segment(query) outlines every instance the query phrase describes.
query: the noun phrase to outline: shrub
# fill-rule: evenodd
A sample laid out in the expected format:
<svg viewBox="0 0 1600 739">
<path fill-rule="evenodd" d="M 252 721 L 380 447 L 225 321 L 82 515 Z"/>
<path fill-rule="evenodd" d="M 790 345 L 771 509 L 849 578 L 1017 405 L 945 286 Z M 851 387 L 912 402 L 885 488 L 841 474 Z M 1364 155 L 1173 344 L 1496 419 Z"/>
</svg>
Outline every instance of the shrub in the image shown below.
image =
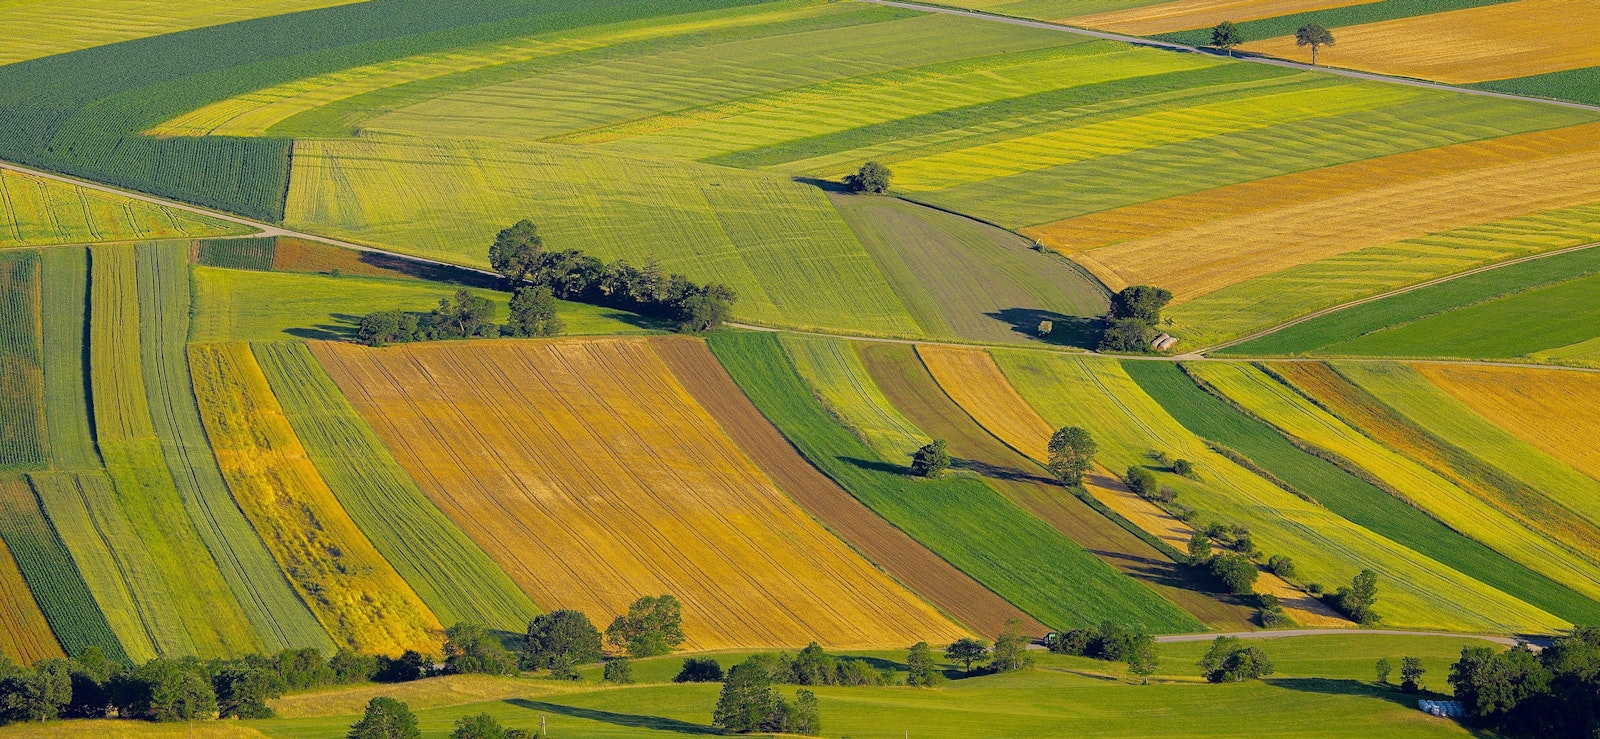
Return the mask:
<svg viewBox="0 0 1600 739">
<path fill-rule="evenodd" d="M 1047 649 L 1054 653 L 1083 656 L 1089 654 L 1090 649 L 1096 642 L 1095 633 L 1087 629 L 1071 629 L 1066 631 L 1053 634 L 1046 642 Z"/>
<path fill-rule="evenodd" d="M 480 625 L 462 622 L 450 627 L 446 632 L 447 641 L 444 646 L 446 670 L 453 673 L 465 674 L 474 673 L 496 675 L 507 675 L 516 672 L 516 658 L 493 636 Z"/>
<path fill-rule="evenodd" d="M 430 660 L 414 650 L 407 650 L 398 658 L 379 657 L 377 670 L 373 678 L 376 682 L 392 683 L 409 682 L 425 677 L 430 668 Z"/>
<path fill-rule="evenodd" d="M 1142 497 L 1153 498 L 1156 494 L 1158 482 L 1153 473 L 1143 467 L 1135 465 L 1128 468 L 1125 477 L 1126 485 Z"/>
<path fill-rule="evenodd" d="M 1005 629 L 997 638 L 991 651 L 990 667 L 996 672 L 1007 672 L 1029 669 L 1033 664 L 1033 659 L 1026 652 L 1030 640 L 1022 633 L 1020 621 L 1012 620 L 1007 622 Z"/>
<path fill-rule="evenodd" d="M 603 681 L 618 684 L 630 684 L 634 682 L 630 660 L 624 657 L 619 657 L 607 661 L 604 666 L 603 675 Z"/>
<path fill-rule="evenodd" d="M 1211 682 L 1235 682 L 1263 677 L 1273 672 L 1273 666 L 1263 650 L 1255 646 L 1245 646 L 1238 638 L 1221 636 L 1215 639 L 1208 650 L 1197 663 L 1203 675 Z"/>
<path fill-rule="evenodd" d="M 920 448 L 914 453 L 910 469 L 913 475 L 928 478 L 940 478 L 950 464 L 950 456 L 947 449 L 947 441 L 943 439 L 938 439 Z"/>
<path fill-rule="evenodd" d="M 1297 574 L 1293 562 L 1289 556 L 1281 555 L 1273 555 L 1267 560 L 1266 569 L 1270 572 L 1286 580 L 1293 580 Z"/>
<path fill-rule="evenodd" d="M 724 678 L 724 670 L 715 658 L 705 657 L 707 658 L 689 658 L 685 660 L 680 671 L 672 680 L 676 683 L 705 682 L 721 682 Z"/>
<path fill-rule="evenodd" d="M 1174 473 L 1184 477 L 1194 478 L 1196 475 L 1192 462 L 1186 459 L 1177 459 L 1171 463 L 1171 468 Z"/>
<path fill-rule="evenodd" d="M 1422 676 L 1427 671 L 1423 668 L 1421 659 L 1414 657 L 1403 657 L 1401 663 L 1400 675 L 1401 679 L 1401 691 L 1408 693 L 1417 693 L 1422 691 L 1424 687 L 1421 681 Z"/>
<path fill-rule="evenodd" d="M 889 169 L 877 161 L 866 161 L 857 172 L 844 177 L 844 184 L 853 191 L 880 194 L 887 192 L 889 188 L 892 175 Z"/>
</svg>

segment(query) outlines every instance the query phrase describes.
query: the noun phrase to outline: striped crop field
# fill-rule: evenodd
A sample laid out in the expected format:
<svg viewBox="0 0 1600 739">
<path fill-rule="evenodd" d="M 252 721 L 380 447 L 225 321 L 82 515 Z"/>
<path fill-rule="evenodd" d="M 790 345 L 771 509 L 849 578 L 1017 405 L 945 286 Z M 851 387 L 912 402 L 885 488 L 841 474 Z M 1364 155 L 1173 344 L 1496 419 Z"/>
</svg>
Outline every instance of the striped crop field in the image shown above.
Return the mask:
<svg viewBox="0 0 1600 739">
<path fill-rule="evenodd" d="M 0 168 L 0 248 L 7 247 L 212 236 L 251 232 L 249 227 L 164 205 L 159 205 L 12 170 Z"/>
<path fill-rule="evenodd" d="M 997 634 L 1013 619 L 1021 622 L 1027 634 L 1043 634 L 1050 630 L 882 518 L 806 460 L 793 445 L 766 419 L 738 386 L 703 341 L 679 337 L 652 338 L 652 347 L 683 385 L 762 471 L 812 516 L 879 567 L 969 629 L 981 634 Z"/>
<path fill-rule="evenodd" d="M 1588 441 L 1600 430 L 1600 420 L 1587 411 L 1600 393 L 1600 375 L 1580 371 L 1416 364 L 1412 367 L 1431 382 L 1487 419 L 1580 472 L 1600 481 L 1600 453 Z"/>
<path fill-rule="evenodd" d="M 319 365 L 302 342 L 257 343 L 251 348 L 262 371 L 298 438 L 335 497 L 381 555 L 389 562 L 444 625 L 468 621 L 504 631 L 522 631 L 538 610 L 501 569 L 425 496 Z"/>
<path fill-rule="evenodd" d="M 1439 532 L 1439 549 L 1429 549 L 1419 540 L 1411 546 L 1503 590 L 1573 621 L 1578 614 L 1561 599 L 1571 600 L 1571 592 L 1583 595 L 1590 619 L 1600 612 L 1600 560 L 1580 554 L 1527 528 L 1523 522 L 1456 485 L 1438 473 L 1356 429 L 1258 369 L 1245 364 L 1195 363 L 1185 366 L 1185 371 L 1297 444 L 1459 533 L 1454 540 Z M 1367 504 L 1387 507 L 1392 522 L 1425 533 L 1432 525 L 1412 514 L 1410 522 L 1399 519 L 1405 507 L 1396 506 L 1369 492 Z M 1505 559 L 1499 562 L 1476 549 L 1485 545 Z M 1384 527 L 1380 521 L 1371 518 L 1360 523 L 1376 530 Z M 1409 543 L 1407 535 L 1391 531 L 1390 538 Z M 1314 487 L 1305 491 L 1314 497 L 1320 492 Z M 1564 585 L 1568 593 L 1550 581 Z"/>
<path fill-rule="evenodd" d="M 989 486 L 1109 564 L 1194 616 L 1208 628 L 1226 631 L 1254 628 L 1249 608 L 1215 591 L 1215 585 L 1179 566 L 1140 530 L 1122 525 L 1101 512 L 1097 506 L 1062 488 L 1047 476 L 1039 464 L 996 438 L 943 391 L 914 347 L 901 344 L 859 344 L 857 350 L 879 388 L 930 434 L 948 440 L 956 467 L 982 475 Z M 968 384 L 974 384 L 982 378 L 962 378 Z"/>
<path fill-rule="evenodd" d="M 141 370 L 140 353 L 140 306 L 136 269 L 136 251 L 133 244 L 96 247 L 90 251 L 91 278 L 90 362 L 95 434 L 102 444 L 154 437 Z"/>
<path fill-rule="evenodd" d="M 0 654 L 26 666 L 42 659 L 65 657 L 64 652 L 49 626 L 2 536 L 0 539 Z"/>
<path fill-rule="evenodd" d="M 41 268 L 39 252 L 0 253 L 0 470 L 33 469 L 45 464 L 48 454 L 41 332 Z"/>
<path fill-rule="evenodd" d="M 331 651 L 333 643 L 292 588 L 231 495 L 213 456 L 195 399 L 186 349 L 190 320 L 190 285 L 187 248 L 180 242 L 138 244 L 136 248 L 141 325 L 140 338 L 142 366 L 153 426 L 178 494 L 198 536 L 215 561 L 221 576 L 248 618 L 255 634 L 272 653 L 290 647 L 312 646 Z"/>
<path fill-rule="evenodd" d="M 1566 622 L 1282 488 L 1222 456 L 1180 422 L 1159 403 L 1115 361 L 995 349 L 996 361 L 1020 394 L 1052 425 L 1076 425 L 1088 429 L 1101 447 L 1096 461 L 1109 470 L 1147 464 L 1153 451 L 1192 461 L 1198 480 L 1155 471 L 1160 482 L 1177 492 L 1178 501 L 1198 509 L 1201 520 L 1245 524 L 1263 553 L 1291 556 L 1302 580 L 1333 587 L 1367 567 L 1379 573 L 1384 593 L 1379 611 L 1390 627 L 1452 624 L 1453 629 L 1549 629 Z"/>
<path fill-rule="evenodd" d="M 1047 443 L 1055 429 L 1038 414 L 1006 379 L 993 357 L 983 350 L 931 345 L 918 347 L 918 355 L 944 392 L 986 428 L 1011 447 L 1039 463 L 1047 462 Z"/>
<path fill-rule="evenodd" d="M 42 251 L 43 286 L 42 291 L 43 360 L 45 401 L 44 408 L 52 463 L 56 469 L 79 470 L 98 469 L 100 462 L 91 432 L 88 394 L 88 340 L 85 329 L 89 307 L 89 272 L 88 249 L 82 248 L 58 247 Z"/>
<path fill-rule="evenodd" d="M 1594 105 L 1600 104 L 1600 66 L 1589 67 L 1473 84 L 1469 87 L 1519 95 L 1572 101 Z"/>
<path fill-rule="evenodd" d="M 293 585 L 335 642 L 368 653 L 395 655 L 409 649 L 432 655 L 440 645 L 441 624 L 348 516 L 309 459 L 246 343 L 190 346 L 191 372 L 202 418 L 223 475 L 233 495 Z"/>
<path fill-rule="evenodd" d="M 91 646 L 98 647 L 106 657 L 124 664 L 132 663 L 90 591 L 68 551 L 40 508 L 38 501 L 28 483 L 19 478 L 0 479 L 0 534 L 61 648 L 69 655 L 76 656 Z"/>
<path fill-rule="evenodd" d="M 774 336 L 725 334 L 713 337 L 710 344 L 721 362 L 759 409 L 818 467 L 878 514 L 968 574 L 1051 628 L 1093 625 L 1110 618 L 1158 632 L 1196 631 L 1199 622 L 1100 560 L 979 480 L 955 475 L 939 480 L 913 480 L 900 473 L 901 465 L 884 461 L 840 424 L 803 384 Z"/>
<path fill-rule="evenodd" d="M 275 272 L 267 273 L 199 266 L 192 268 L 196 296 L 191 339 L 202 344 L 232 341 L 276 341 L 294 339 L 352 339 L 362 314 L 381 310 L 429 311 L 437 306 L 440 299 L 452 297 L 461 286 L 415 280 Z M 644 333 L 653 330 L 658 324 L 625 311 L 558 300 L 558 313 L 564 321 L 567 335 Z M 509 296 L 504 292 L 476 289 L 472 291 L 496 304 L 490 321 L 505 321 Z"/>
<path fill-rule="evenodd" d="M 930 442 L 931 438 L 905 417 L 885 396 L 870 378 L 849 343 L 845 340 L 798 334 L 784 334 L 780 340 L 791 363 L 813 392 L 840 421 L 886 461 L 907 462 L 918 448 Z"/>
<path fill-rule="evenodd" d="M 642 594 L 674 593 L 684 604 L 684 630 L 691 648 L 801 644 L 811 640 L 833 645 L 897 645 L 906 638 L 952 639 L 964 632 L 857 555 L 805 514 L 745 457 L 642 339 L 418 345 L 374 351 L 343 344 L 317 343 L 312 350 L 423 490 L 542 607 L 578 609 L 605 624 Z"/>
<path fill-rule="evenodd" d="M 1342 28 L 1475 8 L 1511 0 L 1369 0 L 1365 2 L 1338 2 L 1331 0 L 1304 0 L 1299 7 L 1279 6 L 1281 13 L 1273 15 L 1248 14 L 1233 17 L 1240 37 L 1245 42 L 1256 42 L 1294 34 L 1298 28 L 1314 23 L 1335 30 L 1335 38 Z M 1188 29 L 1154 33 L 1154 38 L 1194 46 L 1208 46 L 1211 41 L 1211 31 L 1215 23 L 1228 18 L 1220 18 L 1209 25 L 1173 24 L 1168 29 L 1186 25 Z M 1276 4 L 1271 0 L 1261 5 L 1245 0 L 1241 8 L 1265 7 Z M 1181 11 L 1186 2 L 1180 1 L 1165 6 L 1172 11 Z"/>
<path fill-rule="evenodd" d="M 273 269 L 277 236 L 200 240 L 195 243 L 193 260 L 196 264 L 231 269 L 267 271 Z"/>
<path fill-rule="evenodd" d="M 1600 65 L 1600 54 L 1589 41 L 1600 26 L 1600 8 L 1585 0 L 1521 0 L 1340 28 L 1335 33 L 1338 42 L 1319 53 L 1320 64 L 1456 84 L 1520 77 Z M 1280 37 L 1241 46 L 1246 51 L 1300 60 L 1309 56 L 1305 50 L 1296 50 L 1293 37 Z"/>
<path fill-rule="evenodd" d="M 128 655 L 138 663 L 159 656 L 173 658 L 195 655 L 194 643 L 190 640 L 167 587 L 113 494 L 111 482 L 103 473 L 88 472 L 82 473 L 31 473 L 28 479 L 43 511 L 60 538 Z"/>
<path fill-rule="evenodd" d="M 1351 5 L 1359 5 L 1372 0 L 1175 0 L 1105 12 L 1071 17 L 1063 21 L 1069 24 L 1130 35 L 1149 36 L 1190 29 L 1208 29 L 1223 21 L 1241 22 Z"/>
</svg>

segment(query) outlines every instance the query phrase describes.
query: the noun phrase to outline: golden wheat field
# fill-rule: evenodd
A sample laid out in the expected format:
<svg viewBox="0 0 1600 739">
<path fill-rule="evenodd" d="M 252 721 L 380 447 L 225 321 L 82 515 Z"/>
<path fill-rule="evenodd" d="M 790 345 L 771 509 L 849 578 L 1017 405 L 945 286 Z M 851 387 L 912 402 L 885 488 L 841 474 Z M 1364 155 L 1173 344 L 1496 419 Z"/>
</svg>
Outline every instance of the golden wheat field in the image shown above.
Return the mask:
<svg viewBox="0 0 1600 739">
<path fill-rule="evenodd" d="M 1073 17 L 1061 21 L 1068 24 L 1139 36 L 1149 36 L 1176 31 L 1209 27 L 1224 21 L 1238 22 L 1365 3 L 1372 0 L 1175 0 L 1175 1 Z"/>
<path fill-rule="evenodd" d="M 23 664 L 30 664 L 41 659 L 65 657 L 65 655 L 47 623 L 5 542 L 0 539 L 0 654 Z"/>
<path fill-rule="evenodd" d="M 918 345 L 918 355 L 943 390 L 981 425 L 1014 449 L 1041 463 L 1047 462 L 1046 446 L 1054 430 L 1020 395 L 1005 377 L 991 355 L 981 348 L 966 348 L 938 345 Z"/>
<path fill-rule="evenodd" d="M 408 649 L 436 655 L 443 626 L 355 525 L 311 463 L 255 361 L 247 343 L 190 346 L 193 381 L 204 424 L 229 489 L 290 580 L 327 631 L 339 641 L 363 652 L 396 655 Z"/>
<path fill-rule="evenodd" d="M 1318 54 L 1319 64 L 1459 84 L 1513 78 L 1600 65 L 1600 47 L 1593 42 L 1600 33 L 1600 4 L 1590 0 L 1520 0 L 1516 1 L 1335 29 L 1336 45 L 1323 47 Z M 1309 59 L 1309 49 L 1296 47 L 1292 35 L 1245 44 L 1241 50 L 1299 60 Z"/>
<path fill-rule="evenodd" d="M 1484 417 L 1570 466 L 1600 480 L 1600 446 L 1594 442 L 1600 438 L 1600 416 L 1592 412 L 1600 403 L 1600 374 L 1578 371 L 1417 363 L 1412 367 L 1433 383 Z"/>
<path fill-rule="evenodd" d="M 763 645 L 900 646 L 908 639 L 948 641 L 964 632 L 829 534 L 765 477 L 686 390 L 645 340 L 620 339 L 420 345 L 378 350 L 333 343 L 313 343 L 313 352 L 426 493 L 542 607 L 578 609 L 604 625 L 640 596 L 671 592 L 683 602 L 686 647 L 700 649 Z"/>
</svg>

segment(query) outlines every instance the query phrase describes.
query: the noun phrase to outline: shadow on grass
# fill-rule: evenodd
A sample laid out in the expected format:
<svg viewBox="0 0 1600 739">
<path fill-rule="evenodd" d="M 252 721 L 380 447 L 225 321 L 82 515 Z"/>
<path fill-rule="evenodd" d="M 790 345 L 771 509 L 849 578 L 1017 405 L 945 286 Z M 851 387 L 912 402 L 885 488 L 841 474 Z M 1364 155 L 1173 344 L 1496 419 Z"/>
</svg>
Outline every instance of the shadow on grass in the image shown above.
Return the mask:
<svg viewBox="0 0 1600 739">
<path fill-rule="evenodd" d="M 825 192 L 845 194 L 855 192 L 847 186 L 840 182 L 804 176 L 797 176 L 792 178 L 793 182 L 812 186 L 822 190 Z"/>
<path fill-rule="evenodd" d="M 503 288 L 503 279 L 495 275 L 489 275 L 469 269 L 408 259 L 402 256 L 377 252 L 360 252 L 359 262 L 379 269 L 399 273 L 416 279 L 473 288 L 498 290 Z"/>
<path fill-rule="evenodd" d="M 694 735 L 723 735 L 723 731 L 715 727 L 687 722 L 664 717 L 646 715 L 626 714 L 525 699 L 510 699 L 508 703 L 530 710 L 566 716 L 631 728 L 647 729 Z"/>
<path fill-rule="evenodd" d="M 851 457 L 838 457 L 839 460 L 846 463 L 865 470 L 901 475 L 910 475 L 910 467 L 908 466 L 873 460 L 867 460 Z"/>
<path fill-rule="evenodd" d="M 1067 315 L 1052 311 L 1034 308 L 1007 308 L 1001 310 L 983 314 L 990 318 L 1008 324 L 1012 332 L 1049 344 L 1087 349 L 1093 349 L 1098 345 L 1103 329 L 1103 321 L 1098 318 Z M 1053 323 L 1052 331 L 1047 336 L 1040 336 L 1038 332 L 1040 325 L 1045 320 Z"/>
<path fill-rule="evenodd" d="M 1396 686 L 1383 686 L 1357 680 L 1310 677 L 1284 678 L 1269 678 L 1263 679 L 1267 684 L 1277 687 L 1302 692 L 1375 698 L 1409 708 L 1415 708 L 1418 700 L 1452 700 L 1453 696 L 1427 691 L 1416 693 L 1404 693 Z"/>
</svg>

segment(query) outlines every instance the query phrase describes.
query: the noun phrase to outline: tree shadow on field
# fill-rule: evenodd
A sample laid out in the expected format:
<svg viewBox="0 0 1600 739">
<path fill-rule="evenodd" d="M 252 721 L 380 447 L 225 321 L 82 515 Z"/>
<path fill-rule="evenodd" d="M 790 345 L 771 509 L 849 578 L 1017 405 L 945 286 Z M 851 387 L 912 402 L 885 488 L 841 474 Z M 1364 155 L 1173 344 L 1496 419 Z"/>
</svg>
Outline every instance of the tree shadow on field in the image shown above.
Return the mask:
<svg viewBox="0 0 1600 739">
<path fill-rule="evenodd" d="M 909 466 L 901 465 L 885 462 L 840 456 L 838 460 L 865 470 L 902 475 L 910 474 Z"/>
<path fill-rule="evenodd" d="M 723 731 L 717 728 L 664 717 L 618 713 L 525 699 L 512 699 L 507 702 L 525 709 L 583 719 L 631 728 L 648 729 L 694 735 L 723 735 Z"/>
<path fill-rule="evenodd" d="M 797 183 L 812 186 L 829 193 L 846 194 L 854 192 L 847 186 L 840 182 L 804 176 L 796 176 L 791 179 Z"/>
<path fill-rule="evenodd" d="M 1332 695 L 1343 695 L 1364 697 L 1382 700 L 1408 708 L 1415 708 L 1419 699 L 1440 700 L 1452 700 L 1451 696 L 1428 691 L 1410 694 L 1402 692 L 1397 686 L 1384 686 L 1352 679 L 1338 679 L 1313 677 L 1269 678 L 1262 680 L 1271 686 L 1302 692 Z"/>
<path fill-rule="evenodd" d="M 464 287 L 497 290 L 503 290 L 504 279 L 497 275 L 492 275 L 465 268 L 410 259 L 399 255 L 377 252 L 361 252 L 358 258 L 361 263 L 386 271 L 398 273 L 420 280 L 449 284 Z"/>
<path fill-rule="evenodd" d="M 335 341 L 342 340 L 353 340 L 357 334 L 360 323 L 362 317 L 351 314 L 337 313 L 329 315 L 336 323 L 330 324 L 317 324 L 310 327 L 295 327 L 284 329 L 283 333 L 302 339 Z"/>
<path fill-rule="evenodd" d="M 977 460 L 958 458 L 952 458 L 950 466 L 954 469 L 970 471 L 987 478 L 1007 481 L 1026 482 L 1054 485 L 1058 482 L 1042 475 L 1034 474 L 1013 467 L 991 464 Z"/>
<path fill-rule="evenodd" d="M 1008 308 L 983 314 L 990 318 L 1008 324 L 1014 333 L 1021 334 L 1031 339 L 1055 345 L 1075 347 L 1092 350 L 1097 346 L 1104 329 L 1103 321 L 1099 318 L 1067 315 L 1052 311 L 1034 308 Z M 1038 329 L 1042 321 L 1052 321 L 1053 330 L 1046 336 L 1039 336 Z"/>
</svg>

